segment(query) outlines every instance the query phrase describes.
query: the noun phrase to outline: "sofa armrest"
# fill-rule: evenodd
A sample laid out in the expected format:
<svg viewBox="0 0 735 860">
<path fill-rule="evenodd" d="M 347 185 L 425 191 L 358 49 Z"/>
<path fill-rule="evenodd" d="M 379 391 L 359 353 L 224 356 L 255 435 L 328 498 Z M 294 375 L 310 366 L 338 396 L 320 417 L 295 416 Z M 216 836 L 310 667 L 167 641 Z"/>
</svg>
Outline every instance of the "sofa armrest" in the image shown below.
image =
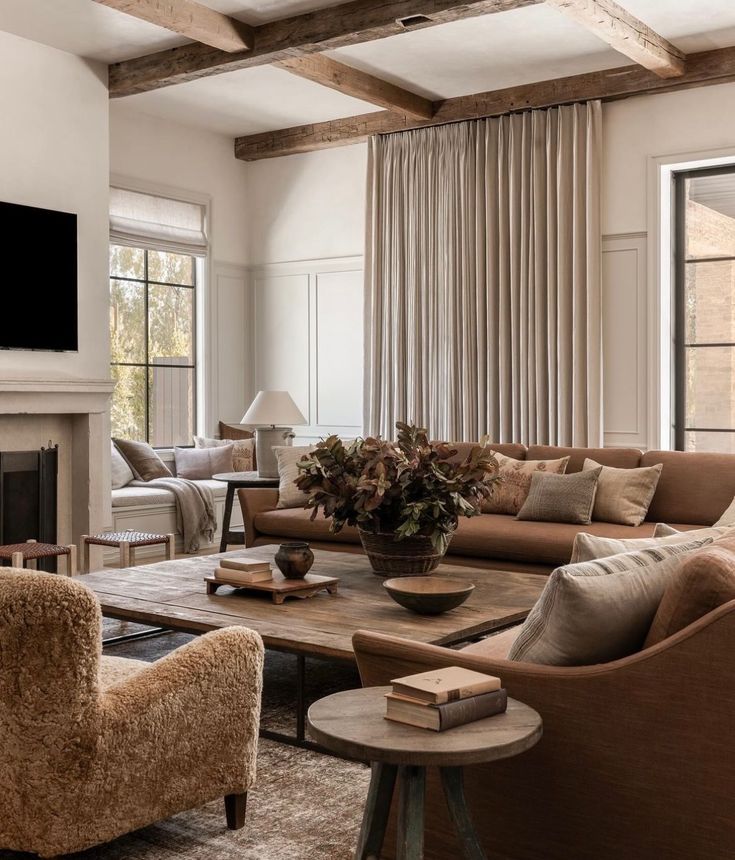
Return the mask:
<svg viewBox="0 0 735 860">
<path fill-rule="evenodd" d="M 255 517 L 260 513 L 276 509 L 279 496 L 278 488 L 246 488 L 238 490 L 238 495 L 242 512 L 245 540 L 245 546 L 253 546 L 258 533 L 254 524 Z"/>
</svg>

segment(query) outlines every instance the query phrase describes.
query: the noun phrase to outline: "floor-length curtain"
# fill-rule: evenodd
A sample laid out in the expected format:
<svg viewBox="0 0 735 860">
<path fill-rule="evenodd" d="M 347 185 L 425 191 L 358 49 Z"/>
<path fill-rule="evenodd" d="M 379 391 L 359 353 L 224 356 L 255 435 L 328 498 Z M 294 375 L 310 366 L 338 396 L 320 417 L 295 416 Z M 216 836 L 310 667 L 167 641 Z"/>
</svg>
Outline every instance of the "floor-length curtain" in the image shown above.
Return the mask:
<svg viewBox="0 0 735 860">
<path fill-rule="evenodd" d="M 369 151 L 366 274 L 365 431 L 392 437 L 396 420 L 414 421 L 427 427 L 434 438 L 476 440 L 486 433 L 495 441 L 581 445 L 601 444 L 601 333 L 600 212 L 601 108 L 594 102 L 373 137 Z"/>
</svg>

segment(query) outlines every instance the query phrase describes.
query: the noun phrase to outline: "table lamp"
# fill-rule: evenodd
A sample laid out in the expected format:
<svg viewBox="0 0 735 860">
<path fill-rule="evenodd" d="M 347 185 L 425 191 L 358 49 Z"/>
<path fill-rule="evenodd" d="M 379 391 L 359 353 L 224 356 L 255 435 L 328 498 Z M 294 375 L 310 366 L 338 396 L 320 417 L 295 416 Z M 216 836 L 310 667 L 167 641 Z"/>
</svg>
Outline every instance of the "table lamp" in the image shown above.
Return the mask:
<svg viewBox="0 0 735 860">
<path fill-rule="evenodd" d="M 306 424 L 306 420 L 287 391 L 266 391 L 260 390 L 256 396 L 240 423 L 256 426 L 256 457 L 259 477 L 275 478 L 279 476 L 277 459 L 273 450 L 273 446 L 291 445 L 293 425 Z"/>
</svg>

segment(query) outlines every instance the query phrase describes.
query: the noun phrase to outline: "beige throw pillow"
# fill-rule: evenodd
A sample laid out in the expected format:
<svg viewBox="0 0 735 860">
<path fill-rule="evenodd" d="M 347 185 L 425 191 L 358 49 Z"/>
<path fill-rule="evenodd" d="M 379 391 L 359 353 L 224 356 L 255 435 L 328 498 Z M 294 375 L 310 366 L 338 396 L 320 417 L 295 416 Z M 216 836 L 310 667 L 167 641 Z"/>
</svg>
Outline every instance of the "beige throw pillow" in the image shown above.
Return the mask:
<svg viewBox="0 0 735 860">
<path fill-rule="evenodd" d="M 233 444 L 208 448 L 175 448 L 174 453 L 176 465 L 177 477 L 193 480 L 199 480 L 212 479 L 214 474 L 229 473 L 233 471 Z"/>
<path fill-rule="evenodd" d="M 122 456 L 111 440 L 111 489 L 119 489 L 129 484 L 135 477 L 127 462 Z"/>
<path fill-rule="evenodd" d="M 735 526 L 735 498 L 733 500 L 723 514 L 714 525 L 717 526 Z"/>
<path fill-rule="evenodd" d="M 522 627 L 508 654 L 510 660 L 560 666 L 591 665 L 608 662 L 631 654 L 641 648 L 671 575 L 678 570 L 683 559 L 700 547 L 712 542 L 711 537 L 700 540 L 652 548 L 559 568 L 552 573 L 541 595 Z"/>
<path fill-rule="evenodd" d="M 598 476 L 601 470 L 597 469 L 567 475 L 549 474 L 538 472 L 532 475 L 529 494 L 516 518 L 520 520 L 583 524 L 589 524 L 594 503 Z"/>
<path fill-rule="evenodd" d="M 300 473 L 297 465 L 304 455 L 311 453 L 314 449 L 310 446 L 293 447 L 289 446 L 277 446 L 273 448 L 277 458 L 279 475 L 279 496 L 277 508 L 285 508 L 304 507 L 310 496 L 298 489 L 294 482 Z"/>
<path fill-rule="evenodd" d="M 127 463 L 138 480 L 147 481 L 163 477 L 173 477 L 171 472 L 149 444 L 145 442 L 114 438 L 113 442 Z"/>
<path fill-rule="evenodd" d="M 589 458 L 584 461 L 583 470 L 602 468 L 598 483 L 592 519 L 599 522 L 607 522 L 635 526 L 640 525 L 645 518 L 652 500 L 663 468 L 662 464 L 641 468 L 619 468 L 604 466 Z"/>
<path fill-rule="evenodd" d="M 498 471 L 501 481 L 495 484 L 491 498 L 485 501 L 482 506 L 483 513 L 518 515 L 528 495 L 533 475 L 538 472 L 554 474 L 563 474 L 566 470 L 570 458 L 568 456 L 555 460 L 516 460 L 493 451 L 495 457 L 498 463 Z"/>
<path fill-rule="evenodd" d="M 726 535 L 734 530 L 727 528 L 717 528 L 713 527 L 685 532 L 679 532 L 673 529 L 662 531 L 669 528 L 664 526 L 660 533 L 661 524 L 656 527 L 653 538 L 630 538 L 620 539 L 601 537 L 582 532 L 578 533 L 575 538 L 570 563 L 575 564 L 581 562 L 609 557 L 623 553 L 627 553 L 654 547 L 685 543 L 704 538 L 711 538 L 715 540 Z"/>
<path fill-rule="evenodd" d="M 208 448 L 223 447 L 229 445 L 233 446 L 233 470 L 238 472 L 255 471 L 255 438 L 250 438 L 233 440 L 229 439 L 215 439 L 198 436 L 194 436 L 193 439 L 196 448 Z"/>
</svg>

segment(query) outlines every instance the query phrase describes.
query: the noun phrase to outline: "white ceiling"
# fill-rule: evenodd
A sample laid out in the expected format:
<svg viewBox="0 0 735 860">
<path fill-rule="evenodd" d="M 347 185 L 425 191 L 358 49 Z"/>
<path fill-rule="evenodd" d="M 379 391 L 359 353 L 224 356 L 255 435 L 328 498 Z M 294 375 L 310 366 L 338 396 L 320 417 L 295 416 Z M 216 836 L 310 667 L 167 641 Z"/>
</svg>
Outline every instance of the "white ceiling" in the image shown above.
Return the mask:
<svg viewBox="0 0 735 860">
<path fill-rule="evenodd" d="M 551 7 L 539 5 L 406 33 L 332 52 L 331 56 L 432 98 L 444 98 L 630 64 L 629 60 L 608 48 L 604 43 Z M 258 67 L 191 82 L 122 100 L 129 108 L 229 135 L 246 134 L 374 111 L 375 107 L 271 67 Z M 0 29 L 91 59 L 109 63 L 185 43 L 185 39 L 88 0 L 0 0 Z M 735 0 L 620 0 L 624 6 L 687 53 L 735 45 Z M 344 0 L 203 0 L 207 5 L 254 24 L 336 4 Z"/>
</svg>

